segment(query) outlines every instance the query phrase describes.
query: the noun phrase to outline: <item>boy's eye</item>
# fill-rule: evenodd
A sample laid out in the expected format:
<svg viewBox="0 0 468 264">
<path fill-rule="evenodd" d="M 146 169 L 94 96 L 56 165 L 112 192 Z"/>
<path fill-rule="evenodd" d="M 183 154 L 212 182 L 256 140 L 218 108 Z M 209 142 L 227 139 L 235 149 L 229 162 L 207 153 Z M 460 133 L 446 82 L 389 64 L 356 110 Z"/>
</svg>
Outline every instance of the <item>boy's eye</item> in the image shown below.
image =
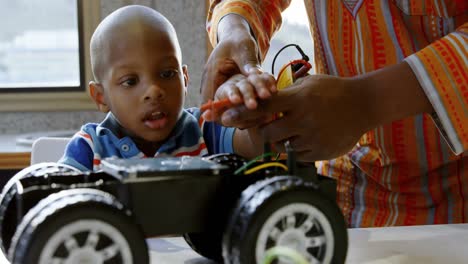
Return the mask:
<svg viewBox="0 0 468 264">
<path fill-rule="evenodd" d="M 121 81 L 121 85 L 128 87 L 130 87 L 136 85 L 138 81 L 137 78 L 129 78 L 125 79 L 122 83 Z"/>
<path fill-rule="evenodd" d="M 160 73 L 160 77 L 165 79 L 169 79 L 177 75 L 178 71 L 176 70 L 172 70 L 173 69 L 169 70 L 165 70 Z"/>
</svg>

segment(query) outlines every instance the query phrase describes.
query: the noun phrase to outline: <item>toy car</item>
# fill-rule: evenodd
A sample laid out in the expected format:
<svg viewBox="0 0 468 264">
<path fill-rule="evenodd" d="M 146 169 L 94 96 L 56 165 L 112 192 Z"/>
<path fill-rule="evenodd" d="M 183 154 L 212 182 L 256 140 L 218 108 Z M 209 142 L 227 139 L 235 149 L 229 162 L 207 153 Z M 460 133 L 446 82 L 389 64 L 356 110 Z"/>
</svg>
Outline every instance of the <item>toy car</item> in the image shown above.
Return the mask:
<svg viewBox="0 0 468 264">
<path fill-rule="evenodd" d="M 201 255 L 219 262 L 248 264 L 261 263 L 266 251 L 277 246 L 291 247 L 306 258 L 309 263 L 344 263 L 347 250 L 347 231 L 343 216 L 335 201 L 336 186 L 334 180 L 315 174 L 315 167 L 296 164 L 292 157 L 282 161 L 274 161 L 268 158 L 249 162 L 240 156 L 232 154 L 220 154 L 207 157 L 171 157 L 148 159 L 111 159 L 102 161 L 102 171 L 83 173 L 63 164 L 49 163 L 37 164 L 23 170 L 8 182 L 1 195 L 0 206 L 0 235 L 2 249 L 12 264 L 39 263 L 149 263 L 148 249 L 144 238 L 178 234 L 182 235 L 191 247 Z M 290 263 L 279 259 L 279 263 Z"/>
</svg>

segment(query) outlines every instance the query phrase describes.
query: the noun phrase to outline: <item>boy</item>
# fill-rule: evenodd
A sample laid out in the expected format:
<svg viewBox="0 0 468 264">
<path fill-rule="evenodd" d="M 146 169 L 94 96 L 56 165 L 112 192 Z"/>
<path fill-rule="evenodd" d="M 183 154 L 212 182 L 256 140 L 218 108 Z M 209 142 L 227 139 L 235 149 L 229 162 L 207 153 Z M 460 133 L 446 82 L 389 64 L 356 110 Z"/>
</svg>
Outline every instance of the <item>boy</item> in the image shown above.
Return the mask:
<svg viewBox="0 0 468 264">
<path fill-rule="evenodd" d="M 255 129 L 243 130 L 222 127 L 214 123 L 205 122 L 200 116 L 199 109 L 183 109 L 188 79 L 187 67 L 181 64 L 181 51 L 174 28 L 166 18 L 153 9 L 141 6 L 127 6 L 117 10 L 103 20 L 97 28 L 92 37 L 90 47 L 92 69 L 95 80 L 89 83 L 89 93 L 100 111 L 109 113 L 101 124 L 87 124 L 71 139 L 60 162 L 73 166 L 83 171 L 98 170 L 102 159 L 111 157 L 126 158 L 141 158 L 165 155 L 176 156 L 189 155 L 193 156 L 229 152 L 234 152 L 247 157 L 253 157 L 261 153 L 263 144 Z M 226 96 L 231 95 L 232 103 L 239 103 L 239 97 L 249 98 L 256 93 L 264 99 L 272 94 L 265 90 L 266 84 L 273 88 L 274 78 L 267 74 L 260 74 L 256 80 L 257 86 L 237 74 L 224 87 Z M 246 100 L 245 104 L 252 108 L 252 100 Z"/>
</svg>

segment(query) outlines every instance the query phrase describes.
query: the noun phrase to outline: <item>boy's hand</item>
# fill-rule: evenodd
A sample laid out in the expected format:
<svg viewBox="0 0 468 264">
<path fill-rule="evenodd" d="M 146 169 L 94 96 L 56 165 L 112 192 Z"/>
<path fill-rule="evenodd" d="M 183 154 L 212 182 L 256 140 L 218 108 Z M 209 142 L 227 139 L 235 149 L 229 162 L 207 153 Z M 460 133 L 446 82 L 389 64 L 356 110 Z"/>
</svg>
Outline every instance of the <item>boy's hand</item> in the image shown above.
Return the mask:
<svg viewBox="0 0 468 264">
<path fill-rule="evenodd" d="M 236 74 L 232 76 L 218 88 L 213 99 L 216 101 L 229 100 L 231 105 L 238 105 L 243 103 L 247 109 L 256 109 L 258 104 L 257 99 L 266 99 L 271 97 L 276 91 L 276 82 L 273 76 L 268 73 L 261 72 L 260 70 L 255 69 L 250 72 L 248 76 L 245 76 L 241 74 Z M 228 106 L 224 107 L 218 108 L 208 108 L 203 115 L 204 119 L 208 121 L 220 121 L 220 115 L 230 107 Z"/>
</svg>

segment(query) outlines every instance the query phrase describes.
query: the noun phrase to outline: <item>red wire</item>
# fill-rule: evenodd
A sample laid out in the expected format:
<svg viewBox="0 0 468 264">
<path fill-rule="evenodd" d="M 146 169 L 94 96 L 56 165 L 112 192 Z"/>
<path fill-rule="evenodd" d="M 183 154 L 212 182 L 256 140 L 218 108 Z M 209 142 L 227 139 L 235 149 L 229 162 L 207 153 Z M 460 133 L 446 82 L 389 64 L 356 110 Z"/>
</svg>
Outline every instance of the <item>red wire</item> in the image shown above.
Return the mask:
<svg viewBox="0 0 468 264">
<path fill-rule="evenodd" d="M 306 72 L 312 67 L 310 63 L 302 59 L 297 59 L 299 60 L 295 60 L 291 61 L 282 67 L 279 73 L 278 72 L 278 76 L 277 80 L 279 80 L 281 75 L 287 67 L 293 64 L 296 64 L 301 63 L 305 66 L 302 67 L 307 67 L 305 68 L 308 70 L 301 74 L 307 73 Z M 298 78 L 303 76 L 296 76 L 296 75 L 293 77 Z M 299 72 L 300 71 L 296 72 L 299 73 Z"/>
<path fill-rule="evenodd" d="M 290 62 L 283 66 L 278 74 L 278 76 L 277 80 L 279 80 L 281 75 L 287 67 L 293 64 L 297 64 L 299 63 L 303 64 L 303 68 L 302 66 L 298 71 L 294 73 L 294 79 L 299 78 L 303 76 L 312 67 L 310 63 L 302 59 L 301 59 L 291 61 Z M 210 100 L 204 104 L 201 105 L 200 110 L 202 113 L 210 108 L 212 111 L 217 110 L 224 108 L 228 108 L 234 105 L 230 102 L 229 98 L 226 98 L 226 99 L 215 101 Z"/>
</svg>

